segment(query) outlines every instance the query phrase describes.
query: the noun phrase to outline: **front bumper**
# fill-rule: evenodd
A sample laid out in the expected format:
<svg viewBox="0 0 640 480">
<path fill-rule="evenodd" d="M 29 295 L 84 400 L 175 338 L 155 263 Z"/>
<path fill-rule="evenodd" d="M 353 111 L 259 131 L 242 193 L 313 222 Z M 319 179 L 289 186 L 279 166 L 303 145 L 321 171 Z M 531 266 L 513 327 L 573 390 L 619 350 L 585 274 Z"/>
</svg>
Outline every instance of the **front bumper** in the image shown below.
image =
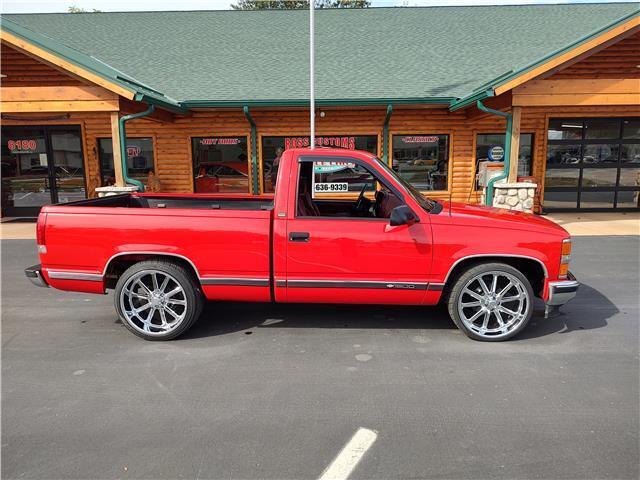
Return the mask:
<svg viewBox="0 0 640 480">
<path fill-rule="evenodd" d="M 571 272 L 569 272 L 567 280 L 549 282 L 549 293 L 546 305 L 554 307 L 560 306 L 565 304 L 575 297 L 579 287 L 579 283 Z"/>
<path fill-rule="evenodd" d="M 42 275 L 41 263 L 36 265 L 32 266 L 25 269 L 25 276 L 35 285 L 39 287 L 50 287 Z"/>
</svg>

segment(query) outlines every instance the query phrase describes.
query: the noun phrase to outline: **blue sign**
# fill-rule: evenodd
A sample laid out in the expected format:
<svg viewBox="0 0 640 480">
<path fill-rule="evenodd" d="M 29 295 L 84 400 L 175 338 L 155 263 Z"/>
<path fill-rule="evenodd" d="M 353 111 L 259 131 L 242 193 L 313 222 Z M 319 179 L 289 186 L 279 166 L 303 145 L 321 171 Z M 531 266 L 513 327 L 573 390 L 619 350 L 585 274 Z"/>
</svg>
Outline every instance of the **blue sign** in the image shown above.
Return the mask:
<svg viewBox="0 0 640 480">
<path fill-rule="evenodd" d="M 489 148 L 488 152 L 488 156 L 489 160 L 494 161 L 503 161 L 505 154 L 505 150 L 503 149 L 505 148 L 500 145 L 494 145 Z"/>
</svg>

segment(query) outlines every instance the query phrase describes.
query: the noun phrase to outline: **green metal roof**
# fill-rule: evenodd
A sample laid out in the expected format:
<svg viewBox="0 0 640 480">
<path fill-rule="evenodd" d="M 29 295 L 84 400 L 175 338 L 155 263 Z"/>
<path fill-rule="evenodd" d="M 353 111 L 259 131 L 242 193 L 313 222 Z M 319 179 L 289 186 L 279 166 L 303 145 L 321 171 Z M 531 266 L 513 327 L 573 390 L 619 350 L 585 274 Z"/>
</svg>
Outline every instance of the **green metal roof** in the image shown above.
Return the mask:
<svg viewBox="0 0 640 480">
<path fill-rule="evenodd" d="M 473 96 L 506 78 L 628 16 L 640 11 L 635 3 L 468 7 L 422 7 L 319 10 L 316 15 L 316 93 L 319 104 L 348 103 L 447 103 Z M 308 11 L 230 11 L 2 15 L 23 28 L 23 35 L 41 35 L 41 43 L 51 42 L 50 49 L 62 46 L 73 50 L 85 62 L 92 61 L 102 64 L 124 82 L 133 82 L 139 94 L 179 102 L 183 106 L 274 104 L 304 105 L 308 98 Z"/>
</svg>

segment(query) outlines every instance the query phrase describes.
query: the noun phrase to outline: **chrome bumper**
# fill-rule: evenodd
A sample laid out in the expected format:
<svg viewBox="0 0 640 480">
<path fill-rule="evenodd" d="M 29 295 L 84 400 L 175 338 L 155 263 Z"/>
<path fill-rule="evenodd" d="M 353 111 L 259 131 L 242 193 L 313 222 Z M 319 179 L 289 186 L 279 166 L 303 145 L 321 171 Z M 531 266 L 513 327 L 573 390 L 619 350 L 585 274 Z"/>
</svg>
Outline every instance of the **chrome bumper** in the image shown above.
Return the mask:
<svg viewBox="0 0 640 480">
<path fill-rule="evenodd" d="M 579 283 L 576 279 L 574 275 L 569 272 L 567 280 L 559 281 L 554 281 L 549 283 L 549 296 L 546 305 L 554 307 L 564 305 L 576 296 L 579 287 Z"/>
<path fill-rule="evenodd" d="M 49 287 L 45 279 L 43 278 L 41 270 L 41 266 L 42 265 L 38 264 L 31 267 L 25 268 L 25 276 L 35 285 L 39 287 Z"/>
</svg>

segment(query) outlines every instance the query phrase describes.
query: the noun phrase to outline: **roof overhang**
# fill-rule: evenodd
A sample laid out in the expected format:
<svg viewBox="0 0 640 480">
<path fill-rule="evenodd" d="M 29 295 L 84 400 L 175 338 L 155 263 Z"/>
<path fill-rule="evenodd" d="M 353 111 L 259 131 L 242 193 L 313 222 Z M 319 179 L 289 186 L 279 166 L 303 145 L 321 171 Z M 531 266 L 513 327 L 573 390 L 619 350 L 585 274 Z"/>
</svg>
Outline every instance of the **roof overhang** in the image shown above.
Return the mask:
<svg viewBox="0 0 640 480">
<path fill-rule="evenodd" d="M 51 38 L 28 29 L 6 18 L 2 18 L 0 24 L 0 39 L 8 45 L 25 54 L 38 59 L 76 77 L 115 93 L 128 100 L 134 100 L 156 105 L 165 109 L 179 113 L 186 113 L 187 109 L 183 108 L 178 102 L 170 98 L 99 60 L 67 46 Z"/>
<path fill-rule="evenodd" d="M 451 103 L 449 109 L 453 111 L 473 105 L 479 100 L 483 100 L 490 97 L 500 95 L 565 64 L 619 37 L 640 30 L 640 9 L 619 19 L 604 27 L 581 38 L 562 48 L 555 51 L 516 71 L 510 71 L 503 74 L 480 87 L 468 96 L 458 99 Z"/>
</svg>

